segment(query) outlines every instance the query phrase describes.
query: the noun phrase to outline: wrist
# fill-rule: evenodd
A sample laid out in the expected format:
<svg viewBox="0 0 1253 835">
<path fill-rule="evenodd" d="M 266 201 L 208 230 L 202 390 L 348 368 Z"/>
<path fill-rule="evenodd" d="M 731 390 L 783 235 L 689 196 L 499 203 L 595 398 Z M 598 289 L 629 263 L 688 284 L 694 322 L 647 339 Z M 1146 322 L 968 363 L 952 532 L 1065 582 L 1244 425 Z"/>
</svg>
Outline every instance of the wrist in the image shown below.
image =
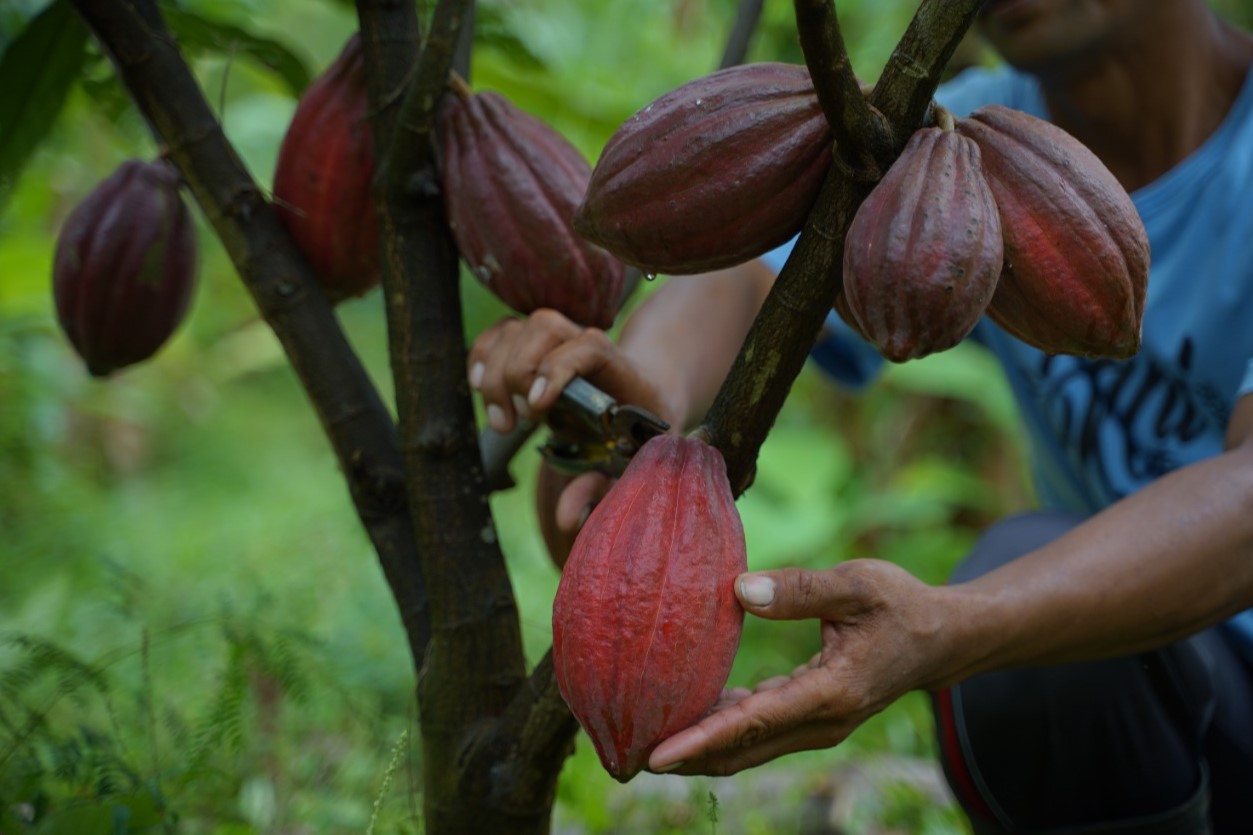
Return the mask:
<svg viewBox="0 0 1253 835">
<path fill-rule="evenodd" d="M 918 689 L 934 691 L 950 687 L 970 677 L 996 668 L 995 659 L 1000 648 L 1013 631 L 1011 622 L 996 599 L 978 588 L 965 584 L 936 587 L 937 612 L 936 645 L 933 652 L 927 654 L 936 660 L 934 668 L 928 671 Z"/>
</svg>

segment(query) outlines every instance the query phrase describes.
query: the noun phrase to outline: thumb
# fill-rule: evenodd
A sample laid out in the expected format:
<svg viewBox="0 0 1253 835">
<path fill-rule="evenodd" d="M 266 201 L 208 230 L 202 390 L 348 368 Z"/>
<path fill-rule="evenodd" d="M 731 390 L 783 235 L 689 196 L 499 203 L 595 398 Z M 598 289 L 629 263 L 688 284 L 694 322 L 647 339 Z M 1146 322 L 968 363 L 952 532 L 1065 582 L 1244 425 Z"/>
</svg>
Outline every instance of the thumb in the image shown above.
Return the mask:
<svg viewBox="0 0 1253 835">
<path fill-rule="evenodd" d="M 745 609 L 756 616 L 773 620 L 793 620 L 816 619 L 835 620 L 866 607 L 858 590 L 862 584 L 847 582 L 838 570 L 816 570 L 794 569 L 742 573 L 735 582 L 736 594 Z"/>
<path fill-rule="evenodd" d="M 612 486 L 612 482 L 608 477 L 597 472 L 587 472 L 576 477 L 565 487 L 558 500 L 555 512 L 557 527 L 568 535 L 573 536 L 578 532 L 591 510 L 604 496 Z"/>
</svg>

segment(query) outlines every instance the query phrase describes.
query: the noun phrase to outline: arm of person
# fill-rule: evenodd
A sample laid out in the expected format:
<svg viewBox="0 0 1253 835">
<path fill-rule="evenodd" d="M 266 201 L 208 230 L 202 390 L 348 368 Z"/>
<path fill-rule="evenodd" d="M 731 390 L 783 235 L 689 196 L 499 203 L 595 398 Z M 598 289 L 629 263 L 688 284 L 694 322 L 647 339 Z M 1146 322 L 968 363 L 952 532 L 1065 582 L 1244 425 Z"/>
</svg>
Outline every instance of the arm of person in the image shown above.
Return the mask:
<svg viewBox="0 0 1253 835">
<path fill-rule="evenodd" d="M 470 385 L 480 393 L 496 430 L 509 431 L 519 411 L 526 417 L 538 416 L 552 407 L 566 384 L 578 374 L 620 401 L 650 409 L 680 429 L 701 418 L 726 375 L 775 277 L 762 262 L 754 260 L 729 269 L 697 275 L 674 277 L 642 303 L 624 325 L 616 345 L 601 329 L 581 327 L 554 310 L 543 309 L 523 319 L 506 318 L 479 336 L 468 355 Z"/>
<path fill-rule="evenodd" d="M 798 750 L 834 746 L 867 718 L 910 690 L 944 688 L 975 674 L 1020 666 L 1057 664 L 1130 654 L 1177 640 L 1253 606 L 1253 394 L 1236 403 L 1223 454 L 1173 472 L 1096 515 L 1049 545 L 970 582 L 944 587 L 927 586 L 894 565 L 878 560 L 852 560 L 825 571 L 783 570 L 742 575 L 736 591 L 749 613 L 769 619 L 818 619 L 823 649 L 808 665 L 749 690 L 729 690 L 716 712 L 660 744 L 649 759 L 652 770 L 690 774 L 730 774 Z"/>
</svg>

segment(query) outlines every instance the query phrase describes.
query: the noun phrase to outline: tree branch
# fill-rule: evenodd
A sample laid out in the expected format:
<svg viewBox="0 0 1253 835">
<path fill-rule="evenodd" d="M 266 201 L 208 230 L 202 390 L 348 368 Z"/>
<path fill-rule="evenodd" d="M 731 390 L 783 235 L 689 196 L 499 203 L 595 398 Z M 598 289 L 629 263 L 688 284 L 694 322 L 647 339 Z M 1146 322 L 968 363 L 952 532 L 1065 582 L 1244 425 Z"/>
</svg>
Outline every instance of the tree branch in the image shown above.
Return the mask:
<svg viewBox="0 0 1253 835">
<path fill-rule="evenodd" d="M 821 105 L 836 138 L 835 152 L 855 180 L 877 182 L 893 157 L 891 132 L 882 116 L 867 104 L 847 53 L 833 0 L 793 0 L 800 43 Z"/>
<path fill-rule="evenodd" d="M 926 121 L 930 104 L 948 63 L 977 15 L 984 0 L 924 0 L 886 65 L 870 98 L 871 105 L 879 110 L 894 128 L 895 146 L 893 157 L 898 154 L 914 131 Z"/>
<path fill-rule="evenodd" d="M 842 255 L 845 236 L 856 210 L 874 184 L 848 176 L 837 165 L 831 170 L 791 255 L 772 288 L 704 422 L 697 432 L 720 449 L 726 461 L 730 482 L 737 496 L 751 484 L 759 451 L 811 349 L 814 339 L 843 284 Z M 924 0 L 871 96 L 869 104 L 883 114 L 895 146 L 893 157 L 923 123 L 943 70 L 981 5 L 981 0 Z M 838 73 L 837 94 L 845 103 L 853 100 L 847 91 L 857 83 L 851 66 L 839 57 L 838 21 L 821 17 L 825 0 L 795 0 L 803 42 L 811 40 L 804 30 L 815 23 L 807 14 L 817 14 L 825 34 L 805 47 L 806 59 L 816 83 L 829 72 Z M 885 170 L 891 159 L 881 161 Z"/>
<path fill-rule="evenodd" d="M 265 320 L 278 337 L 319 418 L 335 452 L 359 517 L 373 544 L 398 605 L 415 663 L 421 659 L 429 636 L 426 593 L 413 545 L 413 527 L 406 507 L 402 465 L 395 429 L 386 407 L 351 348 L 313 274 L 222 131 L 153 0 L 74 0 L 75 7 L 99 40 L 159 142 L 174 162 L 220 239 Z"/>
<path fill-rule="evenodd" d="M 724 69 L 740 64 L 745 61 L 752 36 L 755 31 L 762 12 L 764 0 L 740 0 L 735 21 L 726 43 L 719 68 Z"/>
</svg>

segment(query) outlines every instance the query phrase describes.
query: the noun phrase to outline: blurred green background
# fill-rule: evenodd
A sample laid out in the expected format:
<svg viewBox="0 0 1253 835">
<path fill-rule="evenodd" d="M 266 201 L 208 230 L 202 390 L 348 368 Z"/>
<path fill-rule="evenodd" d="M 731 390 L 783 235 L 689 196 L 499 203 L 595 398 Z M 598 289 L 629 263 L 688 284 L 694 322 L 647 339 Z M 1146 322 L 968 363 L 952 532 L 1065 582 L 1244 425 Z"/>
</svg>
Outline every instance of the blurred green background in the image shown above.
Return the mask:
<svg viewBox="0 0 1253 835">
<path fill-rule="evenodd" d="M 258 317 L 219 244 L 201 220 L 202 281 L 188 322 L 154 360 L 102 382 L 89 378 L 55 325 L 49 272 L 55 238 L 65 214 L 120 162 L 157 151 L 94 44 L 84 74 L 0 211 L 0 832 L 393 833 L 421 832 L 413 675 L 395 607 L 319 427 L 276 341 Z M 741 501 L 752 567 L 825 566 L 854 555 L 887 558 L 938 584 L 982 525 L 1029 502 L 1010 399 L 987 357 L 966 347 L 890 370 L 882 384 L 854 399 L 806 370 L 765 447 L 755 485 Z M 739 777 L 716 780 L 644 775 L 624 788 L 604 774 L 584 737 L 563 773 L 553 831 L 751 833 L 845 831 L 961 832 L 965 824 L 935 786 L 934 752 L 925 700 L 915 693 L 875 718 L 837 749 L 794 756 Z M 618 123 L 661 93 L 715 68 L 734 15 L 734 0 L 487 0 L 480 4 L 472 86 L 500 91 L 567 134 L 591 160 Z M 229 43 L 188 50 L 197 75 L 253 175 L 267 187 L 295 99 L 292 84 Z M 328 0 L 181 0 L 176 10 L 279 42 L 315 75 L 333 59 L 356 23 L 352 5 Z M 545 556 L 525 486 L 492 499 L 519 600 L 528 653 L 535 660 L 548 648 L 556 572 Z M 857 73 L 873 80 L 915 7 L 913 0 L 841 0 L 839 7 Z M 819 647 L 815 625 L 750 622 L 731 682 L 748 685 L 804 662 Z M 340 319 L 380 388 L 391 396 L 381 298 L 377 291 L 338 308 Z M 749 58 L 800 61 L 790 2 L 769 0 Z M 478 285 L 465 280 L 467 338 L 507 312 Z M 0 51 L 47 2 L 10 0 L 0 7 Z M 528 449 L 513 466 L 521 484 L 528 485 L 537 457 Z M 1247 24 L 1249 3 L 1226 4 Z M 966 60 L 989 60 L 974 40 Z"/>
</svg>

